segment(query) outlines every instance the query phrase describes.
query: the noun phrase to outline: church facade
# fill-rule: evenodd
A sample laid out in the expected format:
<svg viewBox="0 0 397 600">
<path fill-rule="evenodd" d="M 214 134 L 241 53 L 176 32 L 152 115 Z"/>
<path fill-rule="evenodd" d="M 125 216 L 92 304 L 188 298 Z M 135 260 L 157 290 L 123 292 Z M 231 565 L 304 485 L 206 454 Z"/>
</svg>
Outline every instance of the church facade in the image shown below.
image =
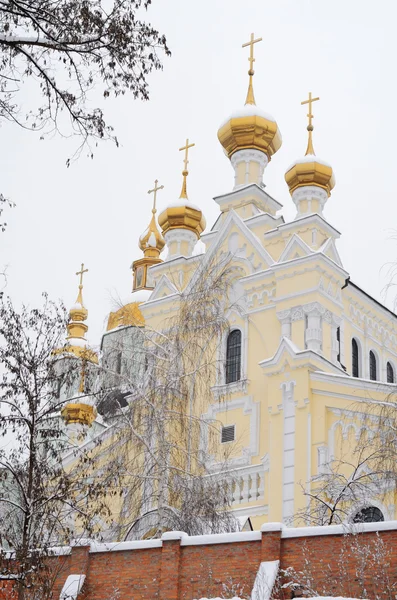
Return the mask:
<svg viewBox="0 0 397 600">
<path fill-rule="evenodd" d="M 263 180 L 272 157 L 281 146 L 281 136 L 275 119 L 256 105 L 253 88 L 254 38 L 248 44 L 250 51 L 249 86 L 245 105 L 233 113 L 219 128 L 218 137 L 233 170 L 234 182 L 232 189 L 213 199 L 219 205 L 219 217 L 207 231 L 203 212 L 188 197 L 187 189 L 189 140 L 182 149 L 185 154 L 181 197 L 156 215 L 156 196 L 161 187 L 156 180 L 154 191 L 155 200 L 151 222 L 138 243 L 144 255 L 133 262 L 133 290 L 129 301 L 109 315 L 108 328 L 102 339 L 103 361 L 120 339 L 124 348 L 134 348 L 137 328 L 161 329 L 166 317 L 177 309 L 180 296 L 193 285 L 198 272 L 202 273 L 221 256 L 228 256 L 238 275 L 234 287 L 235 296 L 225 316 L 229 324 L 220 344 L 216 379 L 210 383 L 212 400 L 207 402 L 200 417 L 203 421 L 221 423 L 210 469 L 215 472 L 223 449 L 232 448 L 228 462 L 228 471 L 237 483 L 233 488 L 232 509 L 240 519 L 249 518 L 255 530 L 266 522 L 290 522 L 309 502 L 305 493 L 312 479 L 328 469 L 329 464 L 350 452 L 365 427 L 368 437 L 376 435 L 376 418 L 373 431 L 364 417 L 369 403 L 384 402 L 394 392 L 397 374 L 397 317 L 359 287 L 350 277 L 337 250 L 340 233 L 325 217 L 326 205 L 335 184 L 333 168 L 314 153 L 312 116 L 314 97 L 302 103 L 308 106 L 308 141 L 306 154 L 287 169 L 285 177 L 296 211 L 295 219 L 286 223 L 281 213 L 282 205 L 267 192 Z M 394 490 L 381 498 L 375 494 L 351 505 L 349 519 L 368 509 L 378 519 L 395 519 Z M 106 430 L 106 423 L 95 417 L 95 407 L 87 407 L 83 399 L 66 406 L 63 415 L 69 427 L 75 422 L 96 428 L 97 433 Z M 85 330 L 75 335 L 72 331 L 69 343 L 72 347 L 85 347 Z M 123 370 L 122 352 L 111 358 L 115 372 Z M 206 250 L 198 254 L 195 248 L 200 239 Z M 80 310 L 76 321 L 82 323 L 87 315 Z M 201 443 L 205 446 L 209 437 L 203 432 Z"/>
</svg>

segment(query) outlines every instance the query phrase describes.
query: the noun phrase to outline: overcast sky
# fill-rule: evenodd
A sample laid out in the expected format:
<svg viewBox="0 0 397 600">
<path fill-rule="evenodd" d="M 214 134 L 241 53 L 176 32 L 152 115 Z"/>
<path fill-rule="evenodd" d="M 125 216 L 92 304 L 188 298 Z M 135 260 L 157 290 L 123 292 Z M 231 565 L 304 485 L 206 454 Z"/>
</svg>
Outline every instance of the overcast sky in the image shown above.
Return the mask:
<svg viewBox="0 0 397 600">
<path fill-rule="evenodd" d="M 44 290 L 70 307 L 78 293 L 76 272 L 83 261 L 90 270 L 85 279 L 84 297 L 89 313 L 89 341 L 99 343 L 114 293 L 125 298 L 132 286 L 130 263 L 142 255 L 136 242 L 150 220 L 151 199 L 147 193 L 156 178 L 166 187 L 158 196 L 159 210 L 180 195 L 182 154 L 177 151 L 187 137 L 196 144 L 190 155 L 188 191 L 191 201 L 201 206 L 210 227 L 220 210 L 211 197 L 232 191 L 234 173 L 217 139 L 217 128 L 232 110 L 244 104 L 247 86 L 248 50 L 240 48 L 253 32 L 264 40 L 256 46 L 255 96 L 258 105 L 275 116 L 283 137 L 283 145 L 267 167 L 264 178 L 268 192 L 283 204 L 283 216 L 289 221 L 296 213 L 283 177 L 286 168 L 306 150 L 306 110 L 300 104 L 310 90 L 322 100 L 314 105 L 314 145 L 316 154 L 333 165 L 337 184 L 326 206 L 325 218 L 343 233 L 337 245 L 345 267 L 356 283 L 380 300 L 388 277 L 386 264 L 397 259 L 397 241 L 392 237 L 397 226 L 396 157 L 397 126 L 396 121 L 397 92 L 396 77 L 397 38 L 395 31 L 397 4 L 394 0 L 264 0 L 154 0 L 147 18 L 166 35 L 173 57 L 164 59 L 164 71 L 150 76 L 150 101 L 145 103 L 126 97 L 103 103 L 107 118 L 115 127 L 121 144 L 117 150 L 110 142 L 99 147 L 93 161 L 83 156 L 67 170 L 64 163 L 74 147 L 69 141 L 57 138 L 39 141 L 39 136 L 3 122 L 0 132 L 0 190 L 18 205 L 6 215 L 10 227 L 0 237 L 1 264 L 9 265 L 7 291 L 15 300 L 34 305 Z M 391 293 L 387 302 L 390 307 L 394 299 Z"/>
</svg>

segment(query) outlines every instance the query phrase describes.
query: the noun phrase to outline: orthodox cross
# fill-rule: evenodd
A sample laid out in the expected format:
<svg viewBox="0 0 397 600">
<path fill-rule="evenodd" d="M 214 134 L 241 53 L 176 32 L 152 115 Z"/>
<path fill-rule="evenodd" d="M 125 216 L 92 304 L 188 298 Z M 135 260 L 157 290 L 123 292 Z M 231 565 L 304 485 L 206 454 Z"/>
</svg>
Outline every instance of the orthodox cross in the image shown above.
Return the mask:
<svg viewBox="0 0 397 600">
<path fill-rule="evenodd" d="M 156 206 L 157 192 L 165 187 L 162 185 L 158 187 L 157 184 L 158 184 L 158 180 L 156 178 L 155 183 L 155 185 L 153 189 L 148 191 L 148 194 L 154 193 L 153 208 L 152 210 L 153 214 L 156 212 Z"/>
<path fill-rule="evenodd" d="M 301 105 L 309 104 L 309 111 L 307 115 L 308 119 L 309 117 L 308 130 L 310 131 L 309 127 L 312 127 L 312 118 L 313 120 L 314 116 L 312 113 L 312 103 L 321 99 L 319 97 L 315 98 L 312 98 L 312 94 L 313 93 L 309 92 L 309 98 L 306 100 L 301 102 Z"/>
<path fill-rule="evenodd" d="M 260 38 L 254 39 L 254 33 L 251 33 L 251 37 L 249 42 L 242 44 L 242 48 L 249 46 L 250 46 L 250 55 L 248 59 L 250 63 L 250 68 L 249 75 L 254 74 L 253 71 L 253 63 L 255 62 L 254 53 L 254 44 L 263 40 Z"/>
<path fill-rule="evenodd" d="M 184 169 L 182 173 L 183 177 L 183 181 L 182 186 L 180 198 L 188 198 L 187 193 L 187 184 L 186 180 L 188 173 L 187 166 L 189 162 L 188 157 L 188 149 L 196 145 L 193 143 L 189 144 L 189 139 L 186 139 L 186 143 L 185 146 L 180 148 L 179 151 L 185 151 L 184 164 Z"/>
<path fill-rule="evenodd" d="M 188 159 L 188 152 L 189 148 L 195 146 L 195 143 L 189 144 L 189 140 L 187 138 L 186 140 L 186 144 L 185 146 L 180 148 L 179 151 L 181 151 L 185 150 L 184 167 L 184 171 L 187 171 L 187 166 L 189 162 Z"/>
<path fill-rule="evenodd" d="M 306 153 L 306 155 L 313 155 L 315 154 L 313 145 L 312 136 L 313 129 L 312 120 L 315 117 L 312 113 L 312 103 L 316 101 L 320 100 L 320 97 L 312 98 L 312 94 L 313 93 L 309 92 L 309 98 L 306 100 L 301 102 L 301 105 L 309 104 L 309 111 L 307 115 L 309 120 L 307 128 L 308 132 L 309 132 L 308 137 L 308 143 Z"/>
<path fill-rule="evenodd" d="M 83 285 L 83 277 L 84 273 L 88 272 L 88 269 L 84 269 L 84 263 L 82 263 L 81 266 L 81 270 L 78 272 L 76 272 L 76 275 L 80 275 L 80 277 L 79 288 L 82 289 Z"/>
</svg>

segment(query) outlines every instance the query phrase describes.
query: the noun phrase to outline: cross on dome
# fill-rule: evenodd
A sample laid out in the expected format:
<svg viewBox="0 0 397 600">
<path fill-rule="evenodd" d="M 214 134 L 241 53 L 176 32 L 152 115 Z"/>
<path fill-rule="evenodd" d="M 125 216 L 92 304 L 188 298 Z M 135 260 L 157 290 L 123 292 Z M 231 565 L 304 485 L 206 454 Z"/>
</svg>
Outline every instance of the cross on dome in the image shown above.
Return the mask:
<svg viewBox="0 0 397 600">
<path fill-rule="evenodd" d="M 156 208 L 157 192 L 160 190 L 164 189 L 164 187 L 163 185 L 159 186 L 157 186 L 158 182 L 157 178 L 155 181 L 155 187 L 151 190 L 148 191 L 148 195 L 149 194 L 153 193 L 154 195 L 153 204 L 152 213 L 155 214 L 157 209 Z"/>
<path fill-rule="evenodd" d="M 80 271 L 76 272 L 76 276 L 80 276 L 79 285 L 79 289 L 78 296 L 76 302 L 77 303 L 81 304 L 83 306 L 82 292 L 83 286 L 83 279 L 84 273 L 88 272 L 88 269 L 84 269 L 84 262 L 83 264 L 82 262 Z"/>
<path fill-rule="evenodd" d="M 248 72 L 249 78 L 249 85 L 245 104 L 250 104 L 255 105 L 255 101 L 253 89 L 253 84 L 252 79 L 254 72 L 253 65 L 255 61 L 254 54 L 254 44 L 263 40 L 260 38 L 254 39 L 254 33 L 251 33 L 251 37 L 249 42 L 243 44 L 241 48 L 250 47 L 250 54 L 248 59 L 250 63 L 250 67 Z"/>
<path fill-rule="evenodd" d="M 321 100 L 319 97 L 312 99 L 312 94 L 313 93 L 309 92 L 309 98 L 306 100 L 301 102 L 301 105 L 309 104 L 308 109 L 309 111 L 307 115 L 308 119 L 308 124 L 307 129 L 309 133 L 308 138 L 308 144 L 306 152 L 306 155 L 315 155 L 312 139 L 312 134 L 313 130 L 312 119 L 315 117 L 312 113 L 312 106 L 313 102 Z"/>
<path fill-rule="evenodd" d="M 182 171 L 183 179 L 182 187 L 181 192 L 180 198 L 183 198 L 188 199 L 187 192 L 187 183 L 186 179 L 188 174 L 187 166 L 189 162 L 188 157 L 188 152 L 190 148 L 195 146 L 195 143 L 193 143 L 189 144 L 189 140 L 187 137 L 185 146 L 179 148 L 179 151 L 185 151 L 184 164 L 184 170 Z"/>
</svg>

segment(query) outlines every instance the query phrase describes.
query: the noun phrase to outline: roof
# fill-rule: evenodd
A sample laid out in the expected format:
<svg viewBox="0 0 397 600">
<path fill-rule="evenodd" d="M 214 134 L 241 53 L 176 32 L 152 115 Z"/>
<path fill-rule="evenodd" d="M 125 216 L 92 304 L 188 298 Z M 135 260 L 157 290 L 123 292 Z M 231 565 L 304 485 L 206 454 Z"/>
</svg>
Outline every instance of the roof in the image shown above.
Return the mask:
<svg viewBox="0 0 397 600">
<path fill-rule="evenodd" d="M 397 314 L 395 313 L 373 297 L 368 293 L 361 288 L 356 284 L 351 281 L 350 278 L 347 278 L 344 288 L 350 286 L 354 288 L 363 294 L 368 298 L 371 300 L 381 308 L 386 311 L 390 314 L 395 318 L 397 318 Z"/>
</svg>

